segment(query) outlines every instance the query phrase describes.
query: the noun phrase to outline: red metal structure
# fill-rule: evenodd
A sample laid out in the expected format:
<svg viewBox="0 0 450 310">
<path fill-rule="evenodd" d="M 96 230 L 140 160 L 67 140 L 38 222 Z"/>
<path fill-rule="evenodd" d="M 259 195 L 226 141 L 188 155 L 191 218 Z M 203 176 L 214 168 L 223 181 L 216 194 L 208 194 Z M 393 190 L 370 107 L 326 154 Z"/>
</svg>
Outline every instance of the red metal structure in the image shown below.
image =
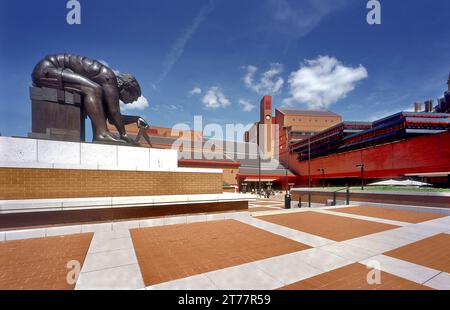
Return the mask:
<svg viewBox="0 0 450 310">
<path fill-rule="evenodd" d="M 360 169 L 355 166 L 362 163 L 365 165 L 365 178 L 370 179 L 401 178 L 406 175 L 426 173 L 437 173 L 450 174 L 450 131 L 445 132 L 409 138 L 407 139 L 339 153 L 312 159 L 310 163 L 311 167 L 311 176 L 313 181 L 313 185 L 318 185 L 322 178 L 322 174 L 317 169 L 325 169 L 325 178 L 329 184 L 343 183 L 347 182 L 356 184 L 360 176 Z M 295 173 L 299 175 L 298 181 L 298 185 L 306 185 L 308 181 L 308 160 L 299 161 L 296 153 L 290 154 L 290 167 Z"/>
</svg>

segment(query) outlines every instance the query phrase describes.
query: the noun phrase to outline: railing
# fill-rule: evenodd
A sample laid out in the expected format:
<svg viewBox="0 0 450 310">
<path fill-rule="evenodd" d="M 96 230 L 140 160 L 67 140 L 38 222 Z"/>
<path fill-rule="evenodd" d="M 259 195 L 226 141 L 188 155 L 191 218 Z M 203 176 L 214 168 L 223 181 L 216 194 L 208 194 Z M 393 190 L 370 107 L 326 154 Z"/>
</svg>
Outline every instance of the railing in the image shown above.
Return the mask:
<svg viewBox="0 0 450 310">
<path fill-rule="evenodd" d="M 333 200 L 331 205 L 334 206 L 338 205 L 337 204 L 337 193 L 345 190 L 346 192 L 346 205 L 349 205 L 350 203 L 350 188 L 348 187 L 344 188 L 342 188 L 337 190 L 332 193 L 333 195 Z M 308 192 L 308 208 L 311 208 L 312 196 L 312 192 Z M 305 194 L 299 194 L 299 196 L 298 207 L 301 208 L 302 206 L 302 196 L 307 195 Z"/>
<path fill-rule="evenodd" d="M 308 195 L 308 208 L 311 208 L 311 192 L 309 192 Z M 302 196 L 300 193 L 299 198 L 298 207 L 301 208 L 302 208 Z"/>
<path fill-rule="evenodd" d="M 346 190 L 346 205 L 349 205 L 350 203 L 350 192 L 349 187 L 345 187 L 347 188 L 344 188 L 337 190 L 333 192 L 333 199 L 332 206 L 336 206 L 337 204 L 337 193 L 341 191 Z"/>
</svg>

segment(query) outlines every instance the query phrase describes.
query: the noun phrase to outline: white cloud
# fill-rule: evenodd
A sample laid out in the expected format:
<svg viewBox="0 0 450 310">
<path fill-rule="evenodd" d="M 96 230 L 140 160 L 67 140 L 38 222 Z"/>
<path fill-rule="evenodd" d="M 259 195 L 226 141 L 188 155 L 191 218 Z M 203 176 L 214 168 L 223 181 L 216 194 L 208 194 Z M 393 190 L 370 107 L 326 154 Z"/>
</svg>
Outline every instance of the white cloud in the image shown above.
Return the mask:
<svg viewBox="0 0 450 310">
<path fill-rule="evenodd" d="M 206 93 L 202 100 L 202 102 L 205 108 L 209 109 L 213 109 L 224 108 L 231 105 L 231 103 L 226 97 L 220 89 L 221 88 L 215 87 L 210 87 L 208 91 Z"/>
<path fill-rule="evenodd" d="M 243 111 L 247 112 L 251 112 L 256 106 L 248 101 L 248 100 L 241 99 L 240 98 L 239 103 L 241 106 Z"/>
<path fill-rule="evenodd" d="M 202 89 L 198 87 L 194 87 L 189 93 L 191 95 L 200 95 L 202 93 Z"/>
<path fill-rule="evenodd" d="M 254 66 L 250 65 L 243 67 L 246 71 L 245 75 L 242 79 L 244 83 L 247 88 L 252 90 L 260 95 L 272 95 L 278 93 L 284 85 L 284 81 L 282 77 L 278 76 L 283 72 L 283 66 L 278 63 L 271 63 L 268 71 L 262 73 L 257 82 L 255 82 L 255 76 L 258 70 L 258 68 Z"/>
<path fill-rule="evenodd" d="M 141 96 L 134 102 L 130 104 L 125 104 L 122 102 L 120 102 L 120 107 L 121 111 L 138 110 L 143 110 L 149 107 L 149 103 L 147 99 L 143 96 Z"/>
<path fill-rule="evenodd" d="M 289 92 L 290 96 L 283 101 L 287 106 L 297 103 L 305 104 L 312 109 L 325 109 L 337 101 L 346 97 L 348 93 L 354 90 L 356 83 L 368 77 L 368 73 L 365 67 L 361 65 L 354 67 L 346 66 L 334 57 L 326 56 L 320 56 L 316 59 L 312 60 L 306 60 L 297 71 L 291 73 L 288 81 L 289 85 Z"/>
</svg>

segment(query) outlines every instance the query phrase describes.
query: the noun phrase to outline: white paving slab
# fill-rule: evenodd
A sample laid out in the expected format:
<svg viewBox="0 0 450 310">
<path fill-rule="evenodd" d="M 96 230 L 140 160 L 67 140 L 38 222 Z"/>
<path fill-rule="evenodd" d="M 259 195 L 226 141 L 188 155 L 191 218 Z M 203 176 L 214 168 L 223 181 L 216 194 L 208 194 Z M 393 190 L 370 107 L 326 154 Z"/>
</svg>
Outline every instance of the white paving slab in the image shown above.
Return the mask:
<svg viewBox="0 0 450 310">
<path fill-rule="evenodd" d="M 368 240 L 376 242 L 385 243 L 393 246 L 393 248 L 397 248 L 412 243 L 411 239 L 402 238 L 402 237 L 390 234 L 384 233 L 378 233 L 362 237 Z"/>
<path fill-rule="evenodd" d="M 425 222 L 417 224 L 416 223 L 415 227 L 426 230 L 432 232 L 438 233 L 442 233 L 448 230 L 449 229 L 449 225 L 440 223 L 430 222 Z"/>
<path fill-rule="evenodd" d="M 384 255 L 379 255 L 363 261 L 361 262 L 367 266 L 369 262 L 374 261 L 379 263 L 381 270 L 392 274 L 409 280 L 418 283 L 423 284 L 442 272 L 440 271 L 422 266 L 398 259 L 394 258 Z"/>
<path fill-rule="evenodd" d="M 254 264 L 250 263 L 207 273 L 205 274 L 219 290 L 272 290 L 284 286 L 281 282 L 270 276 Z"/>
<path fill-rule="evenodd" d="M 275 257 L 255 262 L 254 264 L 260 269 L 284 285 L 288 285 L 302 280 L 322 273 L 322 271 L 308 264 L 303 261 L 299 260 L 295 256 L 289 255 L 283 255 L 281 256 Z"/>
<path fill-rule="evenodd" d="M 251 216 L 250 212 L 228 212 L 230 213 L 225 213 L 225 218 L 228 219 L 240 220 L 241 219 L 247 219 L 251 218 Z"/>
<path fill-rule="evenodd" d="M 380 254 L 393 249 L 397 248 L 397 246 L 390 243 L 384 242 L 382 240 L 376 239 L 372 239 L 366 236 L 362 237 L 360 237 L 348 240 L 341 242 L 342 244 L 346 244 L 352 246 L 362 248 L 371 251 L 375 252 L 378 254 Z"/>
<path fill-rule="evenodd" d="M 41 228 L 43 229 L 34 229 L 24 230 L 6 231 L 5 234 L 5 239 L 6 241 L 13 240 L 27 239 L 36 238 L 40 238 L 45 237 L 46 233 L 46 228 Z"/>
<path fill-rule="evenodd" d="M 334 254 L 343 258 L 351 261 L 356 262 L 375 256 L 377 253 L 373 251 L 366 249 L 342 243 L 336 243 L 321 247 L 320 249 Z"/>
<path fill-rule="evenodd" d="M 198 215 L 193 215 L 187 216 L 187 223 L 205 222 L 207 221 L 207 217 L 206 214 L 202 214 Z"/>
<path fill-rule="evenodd" d="M 286 237 L 290 239 L 310 246 L 315 247 L 320 247 L 322 246 L 337 243 L 333 240 L 332 240 L 317 236 L 303 232 L 299 231 L 295 231 L 295 233 L 291 235 Z"/>
<path fill-rule="evenodd" d="M 112 223 L 101 223 L 99 224 L 86 224 L 82 225 L 82 232 L 108 232 L 112 231 Z"/>
<path fill-rule="evenodd" d="M 146 290 L 216 290 L 218 289 L 210 279 L 206 275 L 202 274 L 201 275 L 197 275 L 190 277 L 185 278 L 171 281 L 146 287 Z"/>
<path fill-rule="evenodd" d="M 4 232 L 0 232 L 0 242 L 6 241 L 5 240 L 6 233 Z"/>
<path fill-rule="evenodd" d="M 126 221 L 114 222 L 112 225 L 112 229 L 113 231 L 118 230 L 124 230 L 134 228 L 138 228 L 140 224 L 139 222 L 141 222 L 138 220 L 134 220 L 136 221 Z"/>
<path fill-rule="evenodd" d="M 215 214 L 207 214 L 207 221 L 214 221 L 223 220 L 225 219 L 225 215 L 222 213 L 219 213 Z"/>
<path fill-rule="evenodd" d="M 438 290 L 450 290 L 450 274 L 445 272 L 442 272 L 433 278 L 423 284 L 425 285 Z"/>
<path fill-rule="evenodd" d="M 164 224 L 164 218 L 156 218 L 154 219 L 140 220 L 139 223 L 139 227 L 142 228 L 150 227 L 163 226 Z"/>
<path fill-rule="evenodd" d="M 137 264 L 137 259 L 135 254 L 134 249 L 124 249 L 118 250 L 105 252 L 93 253 L 88 253 L 85 259 L 82 269 L 82 273 L 113 268 L 128 265 Z"/>
<path fill-rule="evenodd" d="M 165 217 L 164 220 L 164 225 L 171 225 L 182 224 L 186 224 L 187 222 L 187 217 L 185 216 L 178 216 L 174 217 Z"/>
<path fill-rule="evenodd" d="M 408 231 L 403 230 L 403 228 L 399 228 L 397 229 L 396 229 L 385 231 L 378 233 L 370 235 L 372 236 L 377 235 L 384 236 L 388 238 L 398 238 L 402 239 L 407 240 L 411 243 L 424 239 L 424 238 L 423 234 L 417 233 L 413 233 L 415 232 L 410 230 Z"/>
<path fill-rule="evenodd" d="M 415 235 L 420 236 L 422 239 L 427 238 L 440 233 L 433 230 L 430 230 L 423 227 L 419 227 L 415 225 L 411 225 L 409 226 L 403 227 L 396 229 L 395 230 L 395 231 L 400 232 L 404 234 Z"/>
<path fill-rule="evenodd" d="M 246 219 L 239 219 L 239 221 L 270 232 L 290 239 L 313 247 L 317 247 L 322 246 L 328 244 L 335 243 L 335 241 L 324 238 L 303 232 L 295 230 L 290 228 L 275 224 L 263 220 L 252 218 Z"/>
<path fill-rule="evenodd" d="M 323 272 L 327 272 L 353 263 L 353 261 L 343 258 L 327 251 L 323 250 L 319 248 L 314 248 L 303 251 L 290 254 L 297 260 L 303 262 L 310 265 L 315 268 L 320 270 Z"/>
<path fill-rule="evenodd" d="M 99 239 L 115 239 L 119 238 L 130 237 L 130 233 L 128 229 L 124 229 L 120 230 L 115 230 L 108 232 L 96 232 L 94 236 L 94 238 Z"/>
<path fill-rule="evenodd" d="M 123 266 L 103 270 L 81 273 L 77 282 L 75 289 L 78 290 L 130 290 L 141 289 L 145 287 L 140 271 L 139 267 L 136 263 L 131 265 Z"/>
<path fill-rule="evenodd" d="M 107 239 L 100 237 L 101 238 L 96 238 L 94 234 L 94 237 L 91 242 L 88 252 L 89 254 L 103 252 L 108 252 L 118 250 L 130 249 L 134 249 L 131 237 L 130 237 Z"/>
<path fill-rule="evenodd" d="M 426 222 L 429 223 L 434 223 L 448 225 L 450 229 L 450 216 L 445 216 L 447 217 L 440 218 L 430 221 Z"/>
<path fill-rule="evenodd" d="M 81 233 L 81 225 L 73 225 L 73 226 L 53 227 L 47 228 L 46 231 L 46 235 L 47 237 L 54 236 L 68 235 L 72 234 L 76 234 Z"/>
</svg>

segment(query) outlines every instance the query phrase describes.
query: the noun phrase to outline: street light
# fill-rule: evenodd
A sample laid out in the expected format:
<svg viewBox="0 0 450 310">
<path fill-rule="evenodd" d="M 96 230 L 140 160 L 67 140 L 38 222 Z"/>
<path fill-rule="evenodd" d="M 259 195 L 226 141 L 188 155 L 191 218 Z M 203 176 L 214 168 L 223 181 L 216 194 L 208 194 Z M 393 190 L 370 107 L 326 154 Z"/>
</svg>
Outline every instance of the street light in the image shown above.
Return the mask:
<svg viewBox="0 0 450 310">
<path fill-rule="evenodd" d="M 324 168 L 317 169 L 319 170 L 317 171 L 322 172 L 322 183 L 324 189 L 325 187 L 325 172 Z"/>
<path fill-rule="evenodd" d="M 259 196 L 261 193 L 261 152 L 260 147 L 258 142 L 258 150 L 257 154 L 258 158 L 258 174 L 259 178 L 258 185 L 258 191 L 257 195 Z"/>
<path fill-rule="evenodd" d="M 365 165 L 363 164 L 359 164 L 357 165 L 356 166 L 356 167 L 361 169 L 361 190 L 364 190 L 364 169 Z"/>
<path fill-rule="evenodd" d="M 283 129 L 285 130 L 286 148 L 285 150 L 286 154 L 285 173 L 286 171 L 286 184 L 285 203 L 285 208 L 288 209 L 291 207 L 291 196 L 289 190 L 289 180 L 288 176 L 289 164 L 289 154 L 290 150 L 289 143 L 289 136 L 291 127 L 289 126 L 284 126 Z"/>
<path fill-rule="evenodd" d="M 308 182 L 309 190 L 311 190 L 312 183 L 311 176 L 311 134 L 308 139 Z M 308 207 L 311 208 L 311 191 L 309 191 L 308 196 Z"/>
</svg>

